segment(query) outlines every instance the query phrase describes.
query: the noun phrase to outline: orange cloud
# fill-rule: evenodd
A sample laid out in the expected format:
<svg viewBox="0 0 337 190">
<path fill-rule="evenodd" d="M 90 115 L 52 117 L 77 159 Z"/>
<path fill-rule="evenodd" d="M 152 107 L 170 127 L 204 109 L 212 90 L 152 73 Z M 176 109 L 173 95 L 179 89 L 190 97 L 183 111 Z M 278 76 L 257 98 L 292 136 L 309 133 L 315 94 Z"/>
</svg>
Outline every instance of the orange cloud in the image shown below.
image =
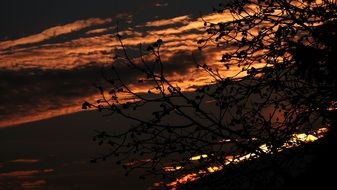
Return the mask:
<svg viewBox="0 0 337 190">
<path fill-rule="evenodd" d="M 60 26 L 56 26 L 43 31 L 41 33 L 21 38 L 15 40 L 11 40 L 2 42 L 0 42 L 0 50 L 5 50 L 3 49 L 11 48 L 16 46 L 21 45 L 36 43 L 56 37 L 62 35 L 75 32 L 87 27 L 104 24 L 111 22 L 111 19 L 106 19 L 93 18 L 86 20 L 82 20 L 76 21 L 72 23 Z"/>
<path fill-rule="evenodd" d="M 29 182 L 23 182 L 21 185 L 22 188 L 25 189 L 40 189 L 42 185 L 43 186 L 47 184 L 48 183 L 44 180 L 35 180 L 37 181 Z"/>
<path fill-rule="evenodd" d="M 100 96 L 96 95 L 91 95 L 93 96 L 85 97 L 80 97 L 76 100 L 70 103 L 72 104 L 68 106 L 66 102 L 65 105 L 57 105 L 60 107 L 54 108 L 50 108 L 50 105 L 44 104 L 40 105 L 43 107 L 41 111 L 37 108 L 31 112 L 26 115 L 22 115 L 19 117 L 9 117 L 2 120 L 0 120 L 0 128 L 17 125 L 19 124 L 37 121 L 54 117 L 70 114 L 82 111 L 81 106 L 81 105 L 85 99 L 91 100 L 100 98 Z M 33 163 L 36 161 L 34 160 L 15 160 L 11 162 L 29 163 Z M 1 178 L 1 173 L 0 176 Z"/>
<path fill-rule="evenodd" d="M 40 161 L 36 159 L 18 159 L 10 161 L 12 163 L 36 163 Z"/>
<path fill-rule="evenodd" d="M 27 178 L 37 175 L 45 173 L 49 173 L 54 172 L 54 169 L 45 169 L 41 170 L 37 170 L 21 171 L 16 171 L 4 173 L 0 173 L 0 178 L 3 177 L 10 177 L 23 178 Z"/>
<path fill-rule="evenodd" d="M 162 26 L 173 25 L 178 23 L 185 24 L 189 22 L 190 21 L 190 17 L 186 15 L 182 16 L 176 17 L 175 18 L 165 19 L 153 21 L 147 22 L 144 24 L 146 27 L 157 27 Z"/>
<path fill-rule="evenodd" d="M 111 63 L 113 55 L 113 50 L 121 45 L 115 38 L 113 34 L 107 34 L 114 28 L 110 26 L 105 27 L 101 26 L 88 30 L 82 30 L 92 26 L 102 25 L 110 23 L 112 19 L 89 19 L 74 22 L 66 25 L 53 27 L 37 34 L 9 41 L 0 42 L 0 70 L 10 70 L 17 72 L 30 69 L 48 73 L 49 71 L 56 70 L 72 71 L 80 68 L 84 68 L 93 66 L 98 68 Z M 194 19 L 187 15 L 177 17 L 147 22 L 134 28 L 128 28 L 120 32 L 123 37 L 123 42 L 128 49 L 135 55 L 140 54 L 136 48 L 141 43 L 146 45 L 154 42 L 159 38 L 163 39 L 164 43 L 162 50 L 162 59 L 169 62 L 173 58 L 180 52 L 194 52 L 197 48 L 196 40 L 201 37 L 204 29 L 203 20 L 199 19 Z M 63 94 L 57 93 L 60 97 L 51 97 L 54 101 L 48 100 L 48 97 L 35 97 L 39 104 L 29 105 L 18 105 L 8 105 L 11 109 L 18 110 L 16 115 L 5 115 L 0 121 L 0 127 L 14 125 L 81 111 L 80 106 L 85 98 L 93 96 L 89 94 L 83 94 L 82 90 L 75 85 L 73 88 L 78 90 L 75 97 L 63 97 Z M 184 64 L 179 67 L 173 67 L 180 64 L 178 60 L 168 64 L 177 70 L 170 70 L 168 74 L 170 80 L 174 80 L 182 89 L 188 89 L 194 85 L 210 84 L 212 81 L 208 75 L 204 73 L 195 71 L 195 66 L 186 61 L 187 57 L 180 61 Z M 204 52 L 208 64 L 220 69 L 222 68 L 218 63 L 221 54 L 213 49 L 207 49 Z M 26 93 L 41 93 L 41 88 L 28 84 L 16 89 L 26 90 Z M 203 18 L 212 21 L 226 18 L 229 16 L 207 15 Z M 51 79 L 51 86 L 55 86 L 57 91 L 62 85 Z M 13 89 L 12 99 L 19 98 L 23 93 L 16 93 Z M 56 42 L 51 40 L 52 38 L 66 34 L 68 36 L 64 38 L 58 38 Z M 63 81 L 67 84 L 77 82 L 78 78 L 68 81 Z M 28 112 L 22 112 L 26 106 L 30 106 Z M 41 79 L 45 82 L 50 75 L 46 75 L 47 78 Z M 35 76 L 34 72 L 28 73 L 28 75 Z M 7 81 L 9 86 L 13 86 L 10 81 Z M 92 82 L 87 81 L 89 87 Z M 191 59 L 192 61 L 192 55 L 188 55 Z M 143 91 L 137 87 L 138 91 Z M 182 69 L 185 69 L 182 75 Z M 0 110 L 3 109 L 0 104 Z M 54 105 L 50 105 L 52 101 Z M 78 81 L 82 83 L 85 81 Z"/>
<path fill-rule="evenodd" d="M 99 28 L 101 29 L 97 29 L 91 30 L 85 33 L 88 34 L 96 34 L 103 33 L 108 31 L 108 29 L 104 28 Z"/>
</svg>

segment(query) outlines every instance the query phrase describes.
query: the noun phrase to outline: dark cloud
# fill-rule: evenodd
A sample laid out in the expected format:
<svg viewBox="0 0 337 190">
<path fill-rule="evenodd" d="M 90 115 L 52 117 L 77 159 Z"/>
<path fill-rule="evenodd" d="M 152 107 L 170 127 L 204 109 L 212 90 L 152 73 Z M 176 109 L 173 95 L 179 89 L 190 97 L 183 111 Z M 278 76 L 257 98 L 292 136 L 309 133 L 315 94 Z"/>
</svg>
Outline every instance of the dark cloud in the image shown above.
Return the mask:
<svg viewBox="0 0 337 190">
<path fill-rule="evenodd" d="M 171 57 L 169 59 L 165 65 L 165 71 L 168 73 L 175 73 L 181 75 L 185 74 L 190 71 L 188 70 L 191 68 L 195 68 L 196 66 L 197 63 L 200 64 L 203 64 L 205 61 L 205 57 L 198 51 L 189 52 L 183 51 L 179 51 Z M 196 63 L 194 60 L 196 60 L 199 62 Z"/>
<path fill-rule="evenodd" d="M 0 99 L 1 104 L 0 108 L 0 112 L 3 117 L 0 119 L 6 119 L 6 116 L 13 116 L 18 117 L 31 114 L 35 112 L 40 112 L 65 106 L 69 106 L 75 102 L 74 100 L 94 93 L 96 89 L 90 84 L 101 80 L 100 71 L 100 67 L 90 67 L 68 70 L 52 70 L 26 69 L 17 71 L 9 70 L 0 70 L 0 92 L 1 90 Z"/>
<path fill-rule="evenodd" d="M 48 70 L 34 69 L 8 70 L 4 69 L 0 70 L 0 91 L 4 93 L 0 93 L 0 112 L 2 116 L 1 120 L 5 120 L 9 118 L 27 116 L 50 110 L 58 109 L 64 107 L 73 105 L 77 103 L 82 99 L 84 101 L 86 97 L 96 94 L 98 92 L 93 84 L 99 84 L 107 87 L 108 83 L 104 81 L 102 73 L 109 74 L 110 72 L 108 67 L 105 68 L 92 64 L 89 66 L 70 70 L 52 69 Z M 190 68 L 195 68 L 195 64 L 191 53 L 181 51 L 170 57 L 168 61 L 164 63 L 164 71 L 166 75 L 177 79 L 189 72 Z M 135 83 L 141 77 L 145 75 L 124 65 L 118 65 L 118 71 L 123 80 Z M 195 53 L 198 59 L 202 61 L 202 56 Z"/>
<path fill-rule="evenodd" d="M 168 58 L 168 60 L 163 61 L 163 71 L 165 76 L 169 78 L 171 82 L 182 80 L 186 76 L 190 76 L 191 69 L 196 68 L 196 62 L 193 60 L 197 60 L 199 65 L 205 63 L 205 58 L 200 52 L 196 51 L 191 52 L 189 51 L 178 51 Z M 142 78 L 146 78 L 146 74 L 141 72 L 140 70 L 129 68 L 131 67 L 124 63 L 115 64 L 116 69 L 120 78 L 125 82 L 129 84 L 137 84 L 137 81 Z M 146 64 L 151 68 L 155 68 L 154 71 L 158 73 L 160 72 L 160 66 L 154 66 L 154 64 L 159 64 L 152 61 L 147 61 Z M 105 69 L 106 76 L 111 77 L 111 76 L 115 77 L 117 75 L 111 75 L 108 69 Z M 143 63 L 139 63 L 140 68 L 144 67 Z M 148 85 L 143 83 L 144 84 L 138 84 L 139 86 Z"/>
</svg>

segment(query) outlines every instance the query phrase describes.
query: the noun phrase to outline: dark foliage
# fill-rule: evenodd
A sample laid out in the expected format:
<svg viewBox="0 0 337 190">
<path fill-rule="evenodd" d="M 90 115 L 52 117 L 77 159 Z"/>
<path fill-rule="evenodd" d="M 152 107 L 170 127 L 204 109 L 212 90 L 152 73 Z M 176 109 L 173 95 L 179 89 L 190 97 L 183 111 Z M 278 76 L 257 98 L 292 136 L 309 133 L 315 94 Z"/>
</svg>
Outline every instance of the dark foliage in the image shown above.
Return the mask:
<svg viewBox="0 0 337 190">
<path fill-rule="evenodd" d="M 112 134 L 101 132 L 94 138 L 101 144 L 108 144 L 110 152 L 92 161 L 103 160 L 111 156 L 125 168 L 128 173 L 135 169 L 140 168 L 146 172 L 143 177 L 150 175 L 160 175 L 169 180 L 190 172 L 202 176 L 207 175 L 209 166 L 225 167 L 230 156 L 251 154 L 247 159 L 259 158 L 264 159 L 285 149 L 285 143 L 297 133 L 311 133 L 323 126 L 329 126 L 334 119 L 328 115 L 336 103 L 336 53 L 337 6 L 334 1 L 325 0 L 321 2 L 310 0 L 235 0 L 225 4 L 221 4 L 213 10 L 219 13 L 231 13 L 233 20 L 226 22 L 212 23 L 205 21 L 206 36 L 197 42 L 201 51 L 209 46 L 216 45 L 219 51 L 225 51 L 220 61 L 225 71 L 234 67 L 242 69 L 237 75 L 229 77 L 206 63 L 200 64 L 196 61 L 197 69 L 204 71 L 213 79 L 213 84 L 197 87 L 190 93 L 181 88 L 167 76 L 160 54 L 164 42 L 159 40 L 145 48 L 140 47 L 140 58 L 129 57 L 120 34 L 115 35 L 121 44 L 121 49 L 116 50 L 115 61 L 111 69 L 105 72 L 104 77 L 111 85 L 111 89 L 105 90 L 99 87 L 102 97 L 96 104 L 84 103 L 82 108 L 93 107 L 109 114 L 118 114 L 135 122 L 124 133 Z M 127 66 L 137 76 L 137 84 L 148 89 L 148 93 L 138 93 L 132 86 L 136 81 L 129 81 L 119 72 L 119 68 Z M 174 166 L 175 172 L 167 172 L 162 169 L 170 165 Z M 197 155 L 206 155 L 196 162 L 189 159 Z M 279 161 L 275 161 L 273 166 L 277 166 Z M 260 145 L 265 145 L 264 150 Z"/>
</svg>

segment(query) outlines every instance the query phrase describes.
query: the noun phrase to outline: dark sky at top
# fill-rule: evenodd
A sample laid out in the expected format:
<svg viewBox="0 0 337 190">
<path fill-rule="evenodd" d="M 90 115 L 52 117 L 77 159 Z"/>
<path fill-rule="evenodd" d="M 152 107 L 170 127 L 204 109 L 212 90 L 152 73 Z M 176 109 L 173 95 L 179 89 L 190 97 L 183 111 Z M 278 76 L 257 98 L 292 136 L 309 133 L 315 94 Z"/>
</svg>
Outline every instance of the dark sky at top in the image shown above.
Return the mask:
<svg viewBox="0 0 337 190">
<path fill-rule="evenodd" d="M 152 18 L 156 16 L 164 18 L 180 15 L 192 14 L 193 15 L 198 16 L 200 12 L 210 12 L 212 6 L 217 4 L 221 0 L 172 0 L 168 1 L 158 0 L 123 0 L 121 1 L 111 0 L 52 0 L 48 1 L 44 0 L 31 0 L 27 1 L 19 0 L 1 0 L 0 5 L 0 24 L 1 28 L 0 33 L 0 41 L 7 38 L 11 39 L 24 36 L 41 31 L 52 26 L 65 24 L 80 19 L 85 19 L 95 17 L 103 18 L 108 17 L 112 17 L 122 13 L 128 13 L 133 15 L 136 22 L 141 22 Z M 154 8 L 156 4 L 163 5 L 168 4 L 162 9 Z"/>
</svg>

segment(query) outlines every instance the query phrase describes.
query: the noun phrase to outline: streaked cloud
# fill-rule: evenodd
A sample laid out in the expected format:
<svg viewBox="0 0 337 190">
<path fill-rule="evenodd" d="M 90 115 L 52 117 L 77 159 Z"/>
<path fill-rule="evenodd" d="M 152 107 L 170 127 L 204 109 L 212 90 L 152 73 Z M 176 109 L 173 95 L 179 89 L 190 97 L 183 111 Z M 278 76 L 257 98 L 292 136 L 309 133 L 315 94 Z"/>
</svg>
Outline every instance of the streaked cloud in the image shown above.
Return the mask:
<svg viewBox="0 0 337 190">
<path fill-rule="evenodd" d="M 65 25 L 53 27 L 36 34 L 13 40 L 0 42 L 0 90 L 7 94 L 0 94 L 0 101 L 5 103 L 0 104 L 0 111 L 3 116 L 0 120 L 0 127 L 28 122 L 80 111 L 80 106 L 84 99 L 96 95 L 96 90 L 90 85 L 94 82 L 101 82 L 100 69 L 105 68 L 112 64 L 113 50 L 121 46 L 114 36 L 116 26 L 112 26 L 113 19 L 108 18 L 104 19 L 92 18 L 85 20 L 80 20 Z M 196 67 L 191 54 L 198 55 L 197 62 L 205 62 L 221 72 L 229 75 L 237 70 L 226 71 L 219 62 L 222 52 L 214 48 L 208 48 L 202 55 L 197 50 L 197 39 L 201 38 L 204 31 L 204 20 L 215 22 L 219 20 L 230 20 L 230 15 L 226 13 L 222 15 L 212 14 L 196 19 L 188 15 L 179 16 L 172 18 L 149 21 L 132 28 L 121 28 L 120 33 L 123 37 L 123 43 L 135 59 L 139 54 L 137 46 L 143 43 L 145 47 L 160 38 L 164 41 L 162 48 L 162 59 L 165 63 L 166 71 L 169 79 L 175 81 L 182 89 L 188 89 L 192 87 L 210 83 L 211 79 L 207 74 L 196 71 Z M 138 76 L 125 69 L 121 71 L 126 73 L 129 81 L 136 80 Z M 124 14 L 120 17 L 133 19 L 131 14 Z M 142 87 L 138 87 L 134 85 L 140 92 Z"/>
<path fill-rule="evenodd" d="M 4 173 L 0 173 L 0 178 L 5 177 L 10 177 L 23 178 L 27 178 L 44 173 L 49 173 L 54 172 L 54 169 L 43 169 L 41 170 L 37 170 L 21 171 L 15 171 Z"/>
<path fill-rule="evenodd" d="M 167 19 L 158 20 L 154 21 L 147 22 L 146 21 L 145 26 L 150 27 L 157 27 L 162 26 L 173 25 L 179 23 L 184 23 L 184 24 L 188 22 L 189 22 L 190 18 L 190 17 L 186 15 L 184 16 L 183 16 Z"/>
<path fill-rule="evenodd" d="M 93 19 L 75 21 L 75 22 L 68 24 L 60 26 L 56 26 L 43 31 L 41 33 L 21 38 L 15 40 L 11 40 L 2 42 L 0 42 L 0 50 L 2 50 L 15 47 L 15 46 L 29 44 L 41 42 L 58 36 L 78 31 L 84 28 L 90 27 L 91 26 L 105 24 L 111 22 L 111 19 L 107 19 L 91 18 Z"/>
<path fill-rule="evenodd" d="M 91 30 L 87 32 L 85 33 L 87 34 L 98 34 L 103 33 L 108 31 L 108 29 L 104 28 L 101 28 L 97 29 Z"/>
<path fill-rule="evenodd" d="M 155 3 L 155 5 L 153 6 L 160 7 L 164 7 L 168 6 L 168 3 Z"/>
<path fill-rule="evenodd" d="M 83 68 L 77 68 L 72 70 L 52 69 L 45 70 L 39 69 L 22 69 L 18 71 L 10 70 L 0 70 L 0 89 L 6 93 L 0 93 L 0 102 L 1 100 L 0 110 L 2 117 L 0 121 L 0 127 L 10 125 L 39 120 L 80 111 L 82 110 L 80 106 L 84 97 L 92 96 L 97 91 L 92 84 L 96 82 L 98 83 L 102 80 L 100 73 L 100 67 L 90 66 Z"/>
<path fill-rule="evenodd" d="M 54 169 L 49 168 L 47 169 L 26 170 L 11 171 L 9 172 L 1 172 L 0 175 L 0 188 L 4 188 L 4 189 L 8 188 L 13 189 L 44 189 L 45 185 L 47 185 L 46 181 L 38 178 L 44 175 L 51 173 L 55 171 Z"/>
<path fill-rule="evenodd" d="M 21 184 L 21 187 L 24 189 L 37 189 L 42 187 L 40 186 L 44 186 L 48 183 L 44 180 L 38 180 L 30 182 L 25 182 Z"/>
<path fill-rule="evenodd" d="M 10 161 L 12 163 L 37 163 L 40 161 L 36 159 L 18 159 Z"/>
</svg>

